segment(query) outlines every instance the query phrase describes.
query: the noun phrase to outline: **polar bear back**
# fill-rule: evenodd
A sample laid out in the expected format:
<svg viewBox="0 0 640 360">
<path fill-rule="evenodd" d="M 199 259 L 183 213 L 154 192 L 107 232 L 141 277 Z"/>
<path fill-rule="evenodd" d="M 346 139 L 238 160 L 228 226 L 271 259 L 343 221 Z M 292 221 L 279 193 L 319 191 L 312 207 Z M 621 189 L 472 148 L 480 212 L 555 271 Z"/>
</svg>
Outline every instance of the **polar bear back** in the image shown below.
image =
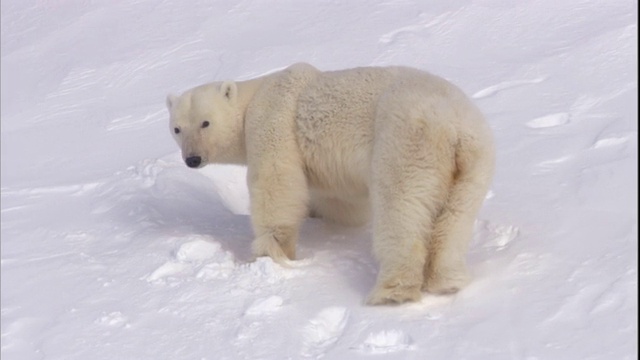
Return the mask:
<svg viewBox="0 0 640 360">
<path fill-rule="evenodd" d="M 319 73 L 304 89 L 299 96 L 295 122 L 298 141 L 308 172 L 309 183 L 312 187 L 332 193 L 336 196 L 367 196 L 372 152 L 375 141 L 388 125 L 412 127 L 424 126 L 451 138 L 450 142 L 455 143 L 458 133 L 484 126 L 482 116 L 460 89 L 440 77 L 415 69 L 402 67 L 369 67 Z"/>
</svg>

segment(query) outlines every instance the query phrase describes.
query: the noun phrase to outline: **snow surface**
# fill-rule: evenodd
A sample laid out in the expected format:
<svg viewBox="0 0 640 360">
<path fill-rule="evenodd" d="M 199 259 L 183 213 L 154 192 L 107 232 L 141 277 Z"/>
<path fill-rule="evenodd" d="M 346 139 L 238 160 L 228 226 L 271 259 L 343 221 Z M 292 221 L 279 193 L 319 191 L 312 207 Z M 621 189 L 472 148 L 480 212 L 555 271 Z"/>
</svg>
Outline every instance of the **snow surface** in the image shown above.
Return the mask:
<svg viewBox="0 0 640 360">
<path fill-rule="evenodd" d="M 605 1 L 569 0 L 433 0 L 420 3 L 406 0 L 306 1 L 137 1 L 24 0 L 1 2 L 1 67 L 2 359 L 332 359 L 632 359 L 638 355 L 637 238 L 637 95 L 637 2 L 630 0 Z M 298 260 L 286 269 L 265 258 L 249 263 L 251 235 L 243 168 L 212 166 L 196 172 L 184 166 L 168 130 L 164 96 L 213 80 L 247 79 L 299 61 L 307 61 L 324 70 L 361 66 L 401 64 L 421 68 L 446 77 L 464 89 L 482 108 L 495 132 L 498 154 L 497 176 L 479 218 L 468 260 L 475 280 L 457 296 L 426 296 L 421 303 L 392 307 L 366 307 L 362 302 L 375 280 L 377 266 L 370 253 L 369 228 L 347 229 L 309 219 L 302 230 Z"/>
</svg>

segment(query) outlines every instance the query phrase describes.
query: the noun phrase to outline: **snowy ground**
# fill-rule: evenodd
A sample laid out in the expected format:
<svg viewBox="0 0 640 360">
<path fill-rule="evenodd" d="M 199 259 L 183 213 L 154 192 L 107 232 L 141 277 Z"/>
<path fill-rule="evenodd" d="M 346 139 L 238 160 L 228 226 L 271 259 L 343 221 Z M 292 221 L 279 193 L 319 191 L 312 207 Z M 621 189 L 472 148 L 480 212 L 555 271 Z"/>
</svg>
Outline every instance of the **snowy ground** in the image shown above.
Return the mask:
<svg viewBox="0 0 640 360">
<path fill-rule="evenodd" d="M 285 1 L 123 1 L 24 0 L 1 2 L 2 69 L 1 78 L 2 360 L 61 359 L 369 359 L 632 359 L 638 355 L 637 238 L 637 95 L 637 2 L 632 0 L 588 1 L 433 0 L 422 4 L 401 0 L 301 2 Z M 327 70 L 357 66 L 401 64 L 418 67 L 446 77 L 472 95 L 489 119 L 497 140 L 498 166 L 494 184 L 479 218 L 469 261 L 475 279 L 468 288 L 451 298 L 426 295 L 422 303 L 393 307 L 368 307 L 361 305 L 375 278 L 376 265 L 370 254 L 369 229 L 346 229 L 309 220 L 302 232 L 298 260 L 292 268 L 281 268 L 265 258 L 249 264 L 251 235 L 243 168 L 212 166 L 196 172 L 183 165 L 168 130 L 164 96 L 212 80 L 249 78 L 303 60 Z"/>
</svg>

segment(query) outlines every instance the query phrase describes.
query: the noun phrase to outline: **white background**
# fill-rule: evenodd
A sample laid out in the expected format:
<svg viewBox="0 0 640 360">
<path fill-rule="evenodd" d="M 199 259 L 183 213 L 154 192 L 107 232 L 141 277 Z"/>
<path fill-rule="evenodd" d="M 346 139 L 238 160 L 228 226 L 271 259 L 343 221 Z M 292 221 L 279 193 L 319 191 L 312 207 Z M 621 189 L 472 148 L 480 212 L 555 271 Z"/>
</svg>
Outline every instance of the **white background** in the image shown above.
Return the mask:
<svg viewBox="0 0 640 360">
<path fill-rule="evenodd" d="M 2 360 L 61 359 L 303 359 L 631 359 L 637 356 L 637 94 L 637 2 L 569 0 L 296 1 L 133 1 L 3 0 L 1 12 L 2 337 Z M 372 65 L 409 65 L 433 72 L 459 85 L 481 107 L 495 133 L 498 156 L 496 178 L 478 220 L 469 259 L 474 278 L 469 287 L 453 297 L 424 296 L 423 302 L 395 307 L 366 307 L 361 303 L 374 283 L 377 266 L 370 253 L 370 230 L 338 228 L 310 219 L 302 229 L 298 262 L 285 269 L 264 258 L 249 264 L 251 235 L 243 168 L 210 166 L 198 172 L 185 167 L 169 132 L 165 96 L 209 81 L 251 78 L 302 60 L 326 70 Z"/>
</svg>

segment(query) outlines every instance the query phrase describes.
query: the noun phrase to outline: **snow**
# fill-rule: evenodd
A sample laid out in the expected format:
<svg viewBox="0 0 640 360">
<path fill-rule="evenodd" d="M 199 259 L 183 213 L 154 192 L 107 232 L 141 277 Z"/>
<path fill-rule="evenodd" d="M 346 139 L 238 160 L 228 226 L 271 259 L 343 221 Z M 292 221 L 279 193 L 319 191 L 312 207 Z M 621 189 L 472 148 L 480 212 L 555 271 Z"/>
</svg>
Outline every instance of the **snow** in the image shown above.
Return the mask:
<svg viewBox="0 0 640 360">
<path fill-rule="evenodd" d="M 313 318 L 309 322 L 303 330 L 302 342 L 303 348 L 301 353 L 302 357 L 307 357 L 318 358 L 323 356 L 327 351 L 331 347 L 335 344 L 342 335 L 348 319 L 348 310 L 344 307 L 334 307 L 325 308 L 321 311 Z"/>
<path fill-rule="evenodd" d="M 372 354 L 381 354 L 414 349 L 410 344 L 411 342 L 411 338 L 399 330 L 389 330 L 376 333 L 371 333 L 366 339 L 361 347 L 361 351 Z"/>
<path fill-rule="evenodd" d="M 327 2 L 205 1 L 25 1 L 2 2 L 1 17 L 1 279 L 2 359 L 370 359 L 628 359 L 637 358 L 637 252 L 638 248 L 637 179 L 637 2 L 626 0 L 599 2 L 586 1 L 436 0 L 424 3 L 400 0 Z M 369 65 L 408 65 L 431 71 L 459 85 L 480 105 L 495 133 L 498 157 L 496 178 L 479 216 L 468 260 L 474 281 L 456 296 L 425 296 L 422 302 L 393 307 L 364 307 L 363 300 L 374 283 L 377 266 L 370 252 L 370 228 L 349 229 L 309 219 L 302 228 L 298 260 L 282 266 L 264 258 L 250 263 L 251 233 L 244 168 L 214 165 L 195 172 L 183 165 L 168 128 L 164 97 L 208 81 L 254 77 L 303 60 L 327 70 Z"/>
</svg>

